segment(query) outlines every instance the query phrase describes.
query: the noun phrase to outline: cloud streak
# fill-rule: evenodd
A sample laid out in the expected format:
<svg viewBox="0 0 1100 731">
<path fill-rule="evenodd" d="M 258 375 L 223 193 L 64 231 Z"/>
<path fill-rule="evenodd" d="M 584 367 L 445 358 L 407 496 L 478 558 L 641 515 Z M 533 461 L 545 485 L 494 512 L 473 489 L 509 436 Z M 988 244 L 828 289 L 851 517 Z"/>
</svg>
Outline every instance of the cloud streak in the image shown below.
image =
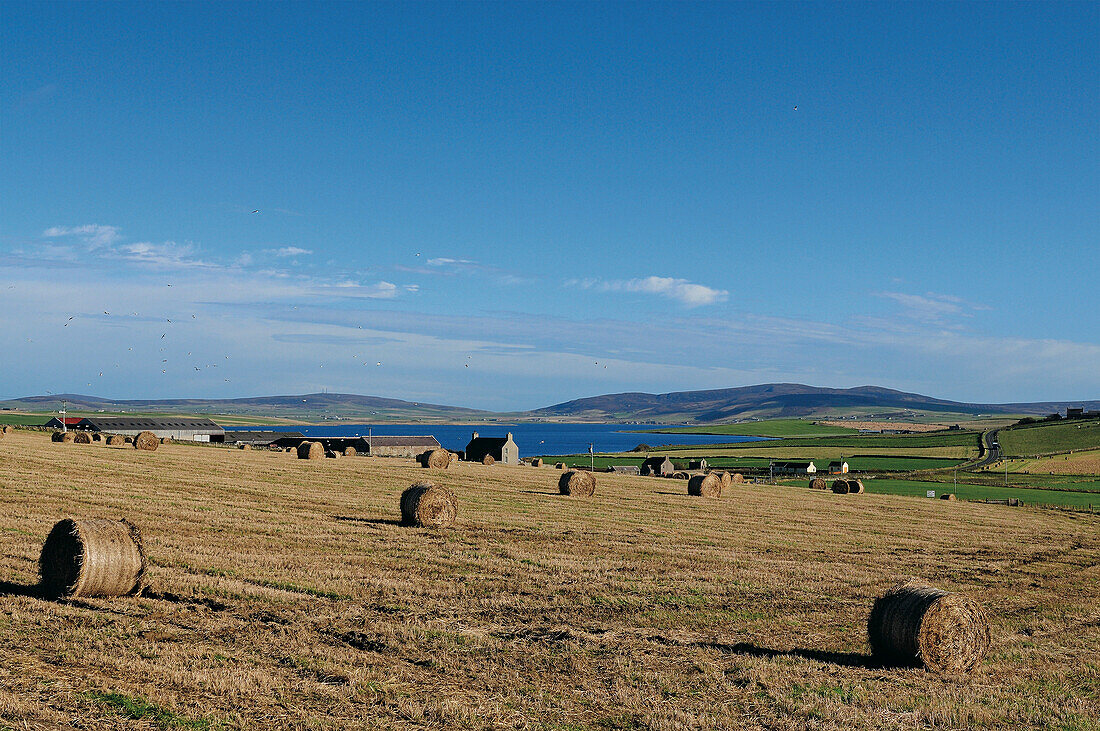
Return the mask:
<svg viewBox="0 0 1100 731">
<path fill-rule="evenodd" d="M 673 300 L 689 308 L 693 308 L 718 303 L 728 299 L 728 291 L 714 288 L 691 282 L 685 279 L 650 276 L 645 278 L 638 278 L 626 280 L 603 280 L 597 279 L 569 280 L 566 285 L 603 292 L 625 292 L 658 296 Z"/>
</svg>

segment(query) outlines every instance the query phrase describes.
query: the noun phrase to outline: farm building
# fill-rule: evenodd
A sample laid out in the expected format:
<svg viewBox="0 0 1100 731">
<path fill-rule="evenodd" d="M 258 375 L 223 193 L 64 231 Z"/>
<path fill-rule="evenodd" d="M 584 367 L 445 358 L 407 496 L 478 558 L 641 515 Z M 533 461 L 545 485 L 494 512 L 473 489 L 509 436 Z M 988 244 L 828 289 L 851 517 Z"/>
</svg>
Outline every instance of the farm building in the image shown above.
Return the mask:
<svg viewBox="0 0 1100 731">
<path fill-rule="evenodd" d="M 181 418 L 177 417 L 111 416 L 109 417 L 89 417 L 82 419 L 75 428 L 90 431 L 133 436 L 145 431 L 149 431 L 159 438 L 169 438 L 180 441 L 209 442 L 222 442 L 226 431 L 209 419 Z"/>
<path fill-rule="evenodd" d="M 641 475 L 667 476 L 673 473 L 674 469 L 673 463 L 666 457 L 652 457 L 645 460 L 641 468 Z"/>
<path fill-rule="evenodd" d="M 74 429 L 83 419 L 83 417 L 62 417 L 64 418 L 53 417 L 42 426 L 52 429 Z"/>
<path fill-rule="evenodd" d="M 368 439 L 359 438 L 363 445 L 361 450 L 359 444 L 351 445 L 362 452 L 373 456 L 413 458 L 426 451 L 437 449 L 441 446 L 435 437 L 430 435 L 420 436 L 373 436 Z"/>
<path fill-rule="evenodd" d="M 816 466 L 812 461 L 808 462 L 804 461 L 772 461 L 771 466 L 772 474 L 815 474 L 817 470 Z"/>
<path fill-rule="evenodd" d="M 845 461 L 831 461 L 828 466 L 828 474 L 847 474 L 849 471 L 849 464 Z"/>
<path fill-rule="evenodd" d="M 260 446 L 274 444 L 281 446 L 295 446 L 305 439 L 304 435 L 299 432 L 251 431 L 234 431 L 225 431 L 224 443 L 235 445 L 247 444 L 253 446 Z M 286 444 L 280 444 L 281 440 L 287 440 Z"/>
<path fill-rule="evenodd" d="M 518 447 L 513 440 L 513 436 L 510 431 L 505 438 L 495 437 L 480 437 L 477 432 L 473 432 L 472 438 L 465 449 L 466 461 L 481 462 L 487 456 L 492 456 L 496 462 L 505 464 L 518 465 L 520 460 Z"/>
<path fill-rule="evenodd" d="M 641 475 L 640 467 L 633 465 L 612 465 L 607 468 L 609 472 L 620 474 L 637 475 Z"/>
</svg>

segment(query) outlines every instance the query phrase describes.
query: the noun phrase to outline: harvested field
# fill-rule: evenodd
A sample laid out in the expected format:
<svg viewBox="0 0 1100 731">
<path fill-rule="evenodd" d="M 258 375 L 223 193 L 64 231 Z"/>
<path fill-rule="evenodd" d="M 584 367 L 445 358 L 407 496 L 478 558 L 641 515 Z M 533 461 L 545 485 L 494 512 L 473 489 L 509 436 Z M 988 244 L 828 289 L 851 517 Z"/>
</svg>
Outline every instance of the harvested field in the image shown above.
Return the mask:
<svg viewBox="0 0 1100 731">
<path fill-rule="evenodd" d="M 873 494 L 849 501 L 804 487 L 732 485 L 727 499 L 699 501 L 666 480 L 607 474 L 591 500 L 565 500 L 540 469 L 459 463 L 436 480 L 458 494 L 461 506 L 455 525 L 443 531 L 400 526 L 400 493 L 425 474 L 412 460 L 372 458 L 330 461 L 322 467 L 264 450 L 243 451 L 229 461 L 221 450 L 170 443 L 151 453 L 134 450 L 58 449 L 45 433 L 17 432 L 0 441 L 0 486 L 4 592 L 0 599 L 0 719 L 11 728 L 150 729 L 154 728 L 481 729 L 759 729 L 1090 728 L 1100 713 L 1100 615 L 1100 516 Z M 989 618 L 991 645 L 984 659 L 965 677 L 876 664 L 866 639 L 872 604 L 899 579 L 910 577 L 978 600 Z M 43 537 L 66 515 L 126 517 L 140 527 L 148 561 L 146 596 L 51 602 L 31 596 Z"/>
<path fill-rule="evenodd" d="M 887 421 L 853 421 L 840 420 L 836 421 L 821 421 L 817 423 L 830 426 L 843 427 L 859 430 L 905 430 L 915 433 L 942 431 L 946 429 L 954 423 L 922 423 Z"/>
<path fill-rule="evenodd" d="M 1009 473 L 1038 474 L 1085 475 L 1095 475 L 1100 474 L 1100 450 L 1094 449 L 1036 459 L 1015 458 L 1007 460 Z M 998 467 L 1003 470 L 1005 464 L 1001 462 Z"/>
</svg>

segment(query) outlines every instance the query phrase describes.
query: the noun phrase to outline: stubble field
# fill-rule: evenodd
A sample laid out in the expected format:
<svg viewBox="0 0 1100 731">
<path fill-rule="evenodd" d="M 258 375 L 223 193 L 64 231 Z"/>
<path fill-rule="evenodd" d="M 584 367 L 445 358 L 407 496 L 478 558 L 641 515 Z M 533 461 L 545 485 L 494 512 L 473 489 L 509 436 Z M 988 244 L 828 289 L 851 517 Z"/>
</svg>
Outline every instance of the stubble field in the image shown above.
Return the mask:
<svg viewBox="0 0 1100 731">
<path fill-rule="evenodd" d="M 595 498 L 559 497 L 555 469 L 472 465 L 434 472 L 397 459 L 295 460 L 291 454 L 165 445 L 153 453 L 94 445 L 52 444 L 46 434 L 17 432 L 0 441 L 0 489 L 4 592 L 0 599 L 0 725 L 18 729 L 291 728 L 742 729 L 1095 728 L 1100 702 L 1100 516 L 876 495 L 842 496 L 790 487 L 738 485 L 719 500 L 688 497 L 685 482 L 601 474 Z M 879 667 L 867 654 L 865 624 L 872 601 L 898 579 L 911 576 L 976 597 L 989 613 L 994 641 L 986 660 L 968 677 L 941 677 L 913 668 Z M 38 552 L 51 525 L 64 516 L 128 518 L 141 527 L 150 561 L 150 589 L 143 597 L 52 602 L 33 597 Z M 455 489 L 461 503 L 457 526 L 440 532 L 399 526 L 398 497 L 406 486 L 426 476 Z"/>
</svg>

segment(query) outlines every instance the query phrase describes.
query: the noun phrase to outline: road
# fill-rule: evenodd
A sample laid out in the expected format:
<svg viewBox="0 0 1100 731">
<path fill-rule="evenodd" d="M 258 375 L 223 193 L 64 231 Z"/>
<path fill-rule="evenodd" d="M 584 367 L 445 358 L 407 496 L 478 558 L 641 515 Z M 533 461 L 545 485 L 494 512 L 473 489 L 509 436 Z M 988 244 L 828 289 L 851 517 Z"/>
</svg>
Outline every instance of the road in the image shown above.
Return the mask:
<svg viewBox="0 0 1100 731">
<path fill-rule="evenodd" d="M 966 467 L 966 471 L 973 471 L 992 463 L 1000 459 L 1000 449 L 997 437 L 999 430 L 995 430 L 984 432 L 982 437 L 984 446 L 984 457 L 972 464 Z"/>
</svg>

